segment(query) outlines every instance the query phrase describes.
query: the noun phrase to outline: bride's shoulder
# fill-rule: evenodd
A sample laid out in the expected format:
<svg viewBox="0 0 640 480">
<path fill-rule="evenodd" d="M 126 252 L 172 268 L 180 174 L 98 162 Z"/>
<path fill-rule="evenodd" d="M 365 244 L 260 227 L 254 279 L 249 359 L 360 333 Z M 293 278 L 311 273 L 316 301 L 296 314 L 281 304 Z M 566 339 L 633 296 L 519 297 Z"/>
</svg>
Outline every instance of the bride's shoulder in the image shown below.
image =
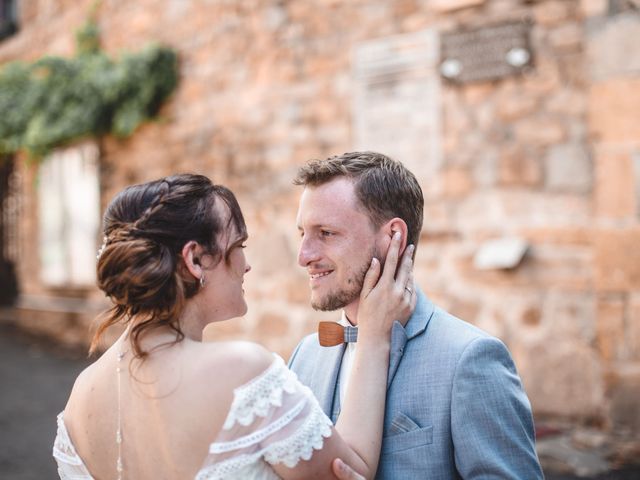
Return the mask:
<svg viewBox="0 0 640 480">
<path fill-rule="evenodd" d="M 75 380 L 72 388 L 70 397 L 70 401 L 80 393 L 83 393 L 92 388 L 96 381 L 95 377 L 100 368 L 97 362 L 93 362 L 84 368 L 78 375 Z"/>
<path fill-rule="evenodd" d="M 228 342 L 203 343 L 205 360 L 200 366 L 210 371 L 226 372 L 228 378 L 233 378 L 234 383 L 241 385 L 258 376 L 265 371 L 276 362 L 278 358 L 272 353 L 259 344 L 247 341 L 228 341 Z"/>
</svg>

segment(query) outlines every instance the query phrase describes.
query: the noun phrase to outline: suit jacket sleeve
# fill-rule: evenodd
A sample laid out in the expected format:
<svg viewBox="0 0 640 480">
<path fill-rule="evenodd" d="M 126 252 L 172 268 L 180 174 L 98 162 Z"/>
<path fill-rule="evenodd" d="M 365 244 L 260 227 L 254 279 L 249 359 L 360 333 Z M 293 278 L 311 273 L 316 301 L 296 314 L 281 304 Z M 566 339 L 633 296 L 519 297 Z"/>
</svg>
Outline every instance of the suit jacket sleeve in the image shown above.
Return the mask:
<svg viewBox="0 0 640 480">
<path fill-rule="evenodd" d="M 530 404 L 522 386 L 509 352 L 502 342 L 494 338 L 483 338 L 474 339 L 465 349 L 456 367 L 452 393 L 451 422 L 456 468 L 463 479 L 542 479 L 543 475 L 536 455 L 534 427 Z"/>
</svg>

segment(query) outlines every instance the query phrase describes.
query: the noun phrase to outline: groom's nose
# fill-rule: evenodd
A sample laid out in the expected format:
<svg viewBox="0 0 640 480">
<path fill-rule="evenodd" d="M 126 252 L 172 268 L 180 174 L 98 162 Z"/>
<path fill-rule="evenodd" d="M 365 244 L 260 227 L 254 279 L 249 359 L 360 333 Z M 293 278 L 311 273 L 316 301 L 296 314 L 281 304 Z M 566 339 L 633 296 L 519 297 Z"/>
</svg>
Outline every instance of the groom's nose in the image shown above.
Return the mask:
<svg viewBox="0 0 640 480">
<path fill-rule="evenodd" d="M 298 253 L 298 264 L 303 267 L 307 267 L 311 263 L 318 260 L 320 256 L 317 248 L 314 241 L 305 235 L 303 235 L 301 241 Z"/>
</svg>

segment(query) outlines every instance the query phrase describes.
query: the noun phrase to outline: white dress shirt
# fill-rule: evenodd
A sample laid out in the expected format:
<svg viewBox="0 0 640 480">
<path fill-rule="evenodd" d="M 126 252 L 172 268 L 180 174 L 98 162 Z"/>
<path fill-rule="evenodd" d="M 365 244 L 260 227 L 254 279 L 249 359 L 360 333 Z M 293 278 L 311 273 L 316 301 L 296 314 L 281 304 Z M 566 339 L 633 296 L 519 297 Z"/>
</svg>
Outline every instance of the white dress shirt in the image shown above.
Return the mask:
<svg viewBox="0 0 640 480">
<path fill-rule="evenodd" d="M 351 342 L 346 344 L 346 347 L 344 351 L 341 365 L 338 380 L 340 389 L 339 394 L 341 409 L 344 404 L 344 400 L 348 385 L 357 346 L 356 342 Z M 343 310 L 340 320 L 337 322 L 344 326 L 352 325 L 347 318 Z"/>
</svg>

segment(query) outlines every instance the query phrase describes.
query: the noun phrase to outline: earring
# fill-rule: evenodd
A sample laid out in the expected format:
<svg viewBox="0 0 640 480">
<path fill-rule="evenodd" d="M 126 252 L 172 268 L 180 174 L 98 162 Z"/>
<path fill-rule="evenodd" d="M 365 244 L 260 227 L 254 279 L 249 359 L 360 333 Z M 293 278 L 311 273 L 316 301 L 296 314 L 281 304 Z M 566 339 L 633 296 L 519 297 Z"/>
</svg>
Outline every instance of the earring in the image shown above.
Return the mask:
<svg viewBox="0 0 640 480">
<path fill-rule="evenodd" d="M 205 279 L 204 275 L 202 275 L 199 280 L 200 286 L 202 289 L 205 285 Z"/>
</svg>

